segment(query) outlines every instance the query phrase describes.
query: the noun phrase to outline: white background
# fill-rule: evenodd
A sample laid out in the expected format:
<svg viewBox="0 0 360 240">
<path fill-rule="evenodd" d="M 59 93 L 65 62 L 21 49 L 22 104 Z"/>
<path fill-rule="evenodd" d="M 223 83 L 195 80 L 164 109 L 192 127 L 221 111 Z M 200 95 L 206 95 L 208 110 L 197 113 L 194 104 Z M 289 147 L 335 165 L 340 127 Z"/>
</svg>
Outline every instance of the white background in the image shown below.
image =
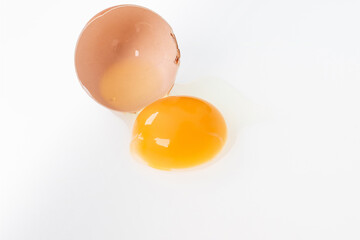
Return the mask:
<svg viewBox="0 0 360 240">
<path fill-rule="evenodd" d="M 90 1 L 0 0 L 1 33 L 0 58 L 0 240 L 79 240 L 152 239 L 156 240 L 211 239 L 272 239 L 276 240 L 303 239 L 360 239 L 360 47 L 360 2 L 356 0 L 315 0 L 293 1 L 278 0 L 200 1 Z M 148 7 L 164 17 L 174 29 L 182 54 L 177 83 L 210 78 L 231 85 L 238 93 L 239 100 L 230 105 L 232 113 L 237 116 L 237 128 L 230 128 L 231 134 L 238 136 L 227 154 L 210 166 L 187 172 L 165 172 L 154 170 L 133 160 L 128 149 L 130 134 L 128 126 L 118 117 L 89 98 L 81 88 L 75 75 L 73 59 L 76 40 L 84 24 L 95 14 L 105 8 L 124 3 L 134 3 Z M 228 97 L 219 87 L 217 94 L 224 99 Z"/>
</svg>

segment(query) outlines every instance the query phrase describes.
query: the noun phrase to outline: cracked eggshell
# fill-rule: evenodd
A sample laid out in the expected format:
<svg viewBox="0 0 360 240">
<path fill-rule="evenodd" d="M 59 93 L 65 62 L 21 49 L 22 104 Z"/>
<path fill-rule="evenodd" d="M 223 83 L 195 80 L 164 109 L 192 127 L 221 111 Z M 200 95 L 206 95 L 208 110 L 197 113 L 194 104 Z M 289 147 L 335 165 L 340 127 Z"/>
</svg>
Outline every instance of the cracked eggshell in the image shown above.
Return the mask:
<svg viewBox="0 0 360 240">
<path fill-rule="evenodd" d="M 171 89 L 174 84 L 177 70 L 179 66 L 180 53 L 175 36 L 170 26 L 164 19 L 154 12 L 143 7 L 132 5 L 121 5 L 106 9 L 94 16 L 86 25 L 81 33 L 77 43 L 75 55 L 75 65 L 78 77 L 82 85 L 92 98 L 104 106 L 111 109 L 124 112 L 135 112 L 140 110 L 154 101 L 165 96 Z M 100 82 L 106 72 L 110 67 L 119 62 L 137 58 L 150 63 L 152 67 L 156 68 L 159 78 L 157 81 L 143 82 L 140 78 L 133 81 L 122 91 L 128 95 L 134 94 L 135 97 L 141 92 L 141 98 L 133 97 L 122 100 L 120 95 L 121 104 L 117 107 L 110 104 L 102 97 L 100 87 Z M 120 81 L 126 81 L 129 80 L 125 78 Z M 146 79 L 146 73 L 144 73 L 144 79 Z M 153 85 L 148 89 L 149 84 Z M 138 71 L 135 67 L 133 71 Z"/>
</svg>

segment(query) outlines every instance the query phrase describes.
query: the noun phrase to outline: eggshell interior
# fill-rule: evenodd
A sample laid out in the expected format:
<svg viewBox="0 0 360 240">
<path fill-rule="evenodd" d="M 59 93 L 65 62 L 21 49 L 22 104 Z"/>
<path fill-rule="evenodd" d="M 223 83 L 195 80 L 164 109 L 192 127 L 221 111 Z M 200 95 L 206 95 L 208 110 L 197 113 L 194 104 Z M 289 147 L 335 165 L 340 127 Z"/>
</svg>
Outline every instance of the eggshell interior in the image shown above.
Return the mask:
<svg viewBox="0 0 360 240">
<path fill-rule="evenodd" d="M 80 36 L 77 43 L 75 55 L 75 64 L 78 77 L 82 85 L 95 100 L 106 107 L 115 110 L 125 112 L 136 112 L 158 99 L 165 96 L 171 89 L 174 84 L 176 74 L 179 64 L 180 54 L 174 33 L 169 25 L 162 17 L 150 10 L 142 7 L 130 5 L 122 5 L 109 8 L 97 14 L 87 23 Z M 156 80 L 147 77 L 144 70 L 143 78 L 130 81 L 125 77 L 118 81 L 127 81 L 123 90 L 119 98 L 121 102 L 116 106 L 110 104 L 102 95 L 100 89 L 100 82 L 109 68 L 129 59 L 148 62 L 152 68 L 156 68 L 157 74 Z M 141 69 L 134 67 L 130 70 L 130 73 L 143 74 L 135 71 L 142 71 Z"/>
</svg>

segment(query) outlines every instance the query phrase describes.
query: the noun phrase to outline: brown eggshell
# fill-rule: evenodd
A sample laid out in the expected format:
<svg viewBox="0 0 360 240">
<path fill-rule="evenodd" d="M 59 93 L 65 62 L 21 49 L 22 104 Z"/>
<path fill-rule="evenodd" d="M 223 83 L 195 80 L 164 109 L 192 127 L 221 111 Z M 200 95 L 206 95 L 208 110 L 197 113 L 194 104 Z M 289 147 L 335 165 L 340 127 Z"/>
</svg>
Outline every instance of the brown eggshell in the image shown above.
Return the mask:
<svg viewBox="0 0 360 240">
<path fill-rule="evenodd" d="M 95 100 L 106 107 L 119 111 L 126 112 L 135 112 L 140 110 L 154 101 L 166 95 L 171 89 L 174 83 L 179 64 L 180 52 L 175 37 L 171 28 L 167 22 L 157 14 L 150 10 L 143 7 L 131 5 L 122 5 L 109 8 L 97 14 L 87 23 L 79 37 L 76 48 L 75 57 L 75 65 L 78 77 L 82 85 Z M 159 80 L 151 82 L 151 89 L 147 90 L 149 83 L 145 83 L 140 80 L 129 83 L 124 91 L 124 99 L 120 98 L 121 104 L 114 106 L 110 104 L 102 95 L 100 89 L 100 82 L 106 71 L 111 66 L 127 59 L 137 58 L 151 62 L 151 66 L 157 69 L 159 73 Z M 139 90 L 142 97 L 131 98 L 131 94 L 139 94 Z M 121 81 L 127 81 L 127 79 L 121 79 Z"/>
</svg>

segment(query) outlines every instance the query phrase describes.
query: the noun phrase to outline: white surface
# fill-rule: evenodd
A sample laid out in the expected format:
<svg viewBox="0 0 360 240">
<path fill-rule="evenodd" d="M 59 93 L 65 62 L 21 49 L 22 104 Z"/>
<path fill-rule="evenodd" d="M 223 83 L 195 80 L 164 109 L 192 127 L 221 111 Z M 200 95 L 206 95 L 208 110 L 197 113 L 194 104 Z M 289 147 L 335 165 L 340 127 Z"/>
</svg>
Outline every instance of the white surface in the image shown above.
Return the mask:
<svg viewBox="0 0 360 240">
<path fill-rule="evenodd" d="M 74 49 L 77 38 L 86 21 L 99 11 L 110 6 L 130 2 L 117 1 L 87 1 L 1 0 L 0 141 L 0 240 L 127 239 L 275 239 L 360 239 L 360 198 L 359 194 L 360 172 L 360 46 L 360 2 L 348 0 L 266 1 L 137 1 L 131 2 L 148 7 L 162 15 L 174 29 L 182 52 L 181 64 L 177 81 L 184 82 L 207 78 L 216 78 L 234 86 L 245 103 L 235 103 L 233 111 L 249 121 L 239 122 L 238 139 L 224 158 L 207 167 L 195 171 L 172 173 L 157 171 L 137 163 L 130 158 L 128 147 L 130 135 L 126 124 L 88 97 L 77 82 L 73 62 Z"/>
</svg>

